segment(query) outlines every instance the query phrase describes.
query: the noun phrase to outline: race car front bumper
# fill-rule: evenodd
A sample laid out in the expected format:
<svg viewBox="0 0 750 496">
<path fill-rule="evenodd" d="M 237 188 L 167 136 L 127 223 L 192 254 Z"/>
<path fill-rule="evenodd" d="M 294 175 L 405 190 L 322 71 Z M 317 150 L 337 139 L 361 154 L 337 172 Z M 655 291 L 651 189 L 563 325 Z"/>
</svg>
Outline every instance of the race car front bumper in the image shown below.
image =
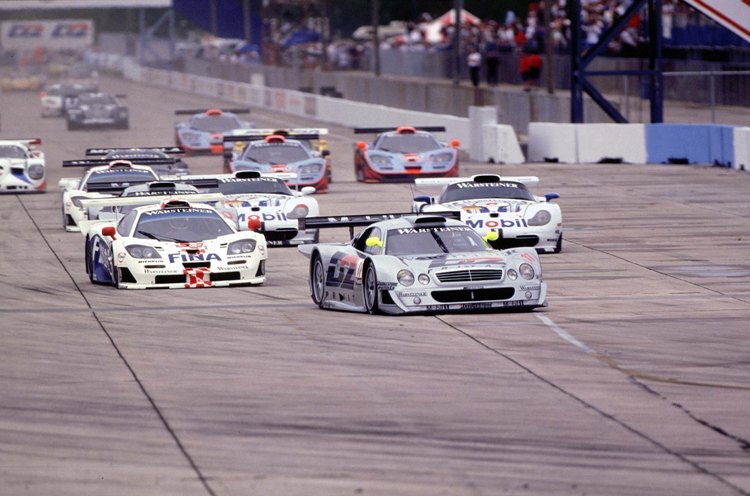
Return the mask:
<svg viewBox="0 0 750 496">
<path fill-rule="evenodd" d="M 252 256 L 235 257 L 223 263 L 212 261 L 206 264 L 172 263 L 150 260 L 137 260 L 127 257 L 123 264 L 115 267 L 118 272 L 119 286 L 123 289 L 156 289 L 163 288 L 167 289 L 221 287 L 240 285 L 256 285 L 263 284 L 266 278 L 265 271 L 266 256 L 258 254 L 249 254 Z"/>
<path fill-rule="evenodd" d="M 33 180 L 29 178 L 24 174 L 19 175 L 0 169 L 0 193 L 42 193 L 46 191 L 46 179 Z"/>
</svg>

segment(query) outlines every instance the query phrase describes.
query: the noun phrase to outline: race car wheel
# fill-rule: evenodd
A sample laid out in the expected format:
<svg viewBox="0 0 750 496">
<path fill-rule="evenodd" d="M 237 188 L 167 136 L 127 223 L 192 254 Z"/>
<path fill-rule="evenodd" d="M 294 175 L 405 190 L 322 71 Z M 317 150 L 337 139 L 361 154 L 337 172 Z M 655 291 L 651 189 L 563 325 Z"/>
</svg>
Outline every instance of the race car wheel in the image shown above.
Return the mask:
<svg viewBox="0 0 750 496">
<path fill-rule="evenodd" d="M 112 278 L 112 283 L 114 287 L 119 289 L 120 285 L 118 270 L 115 264 L 115 258 L 114 253 L 113 251 L 111 260 L 112 272 L 111 276 Z"/>
<path fill-rule="evenodd" d="M 315 304 L 322 308 L 325 295 L 325 270 L 320 256 L 316 254 L 313 259 L 310 272 L 311 294 L 313 300 Z"/>
<path fill-rule="evenodd" d="M 364 182 L 365 178 L 364 177 L 364 173 L 362 168 L 360 167 L 359 166 L 356 170 L 356 180 L 359 182 Z"/>
<path fill-rule="evenodd" d="M 89 279 L 92 284 L 95 284 L 96 282 L 94 278 L 94 272 L 91 263 L 91 246 L 90 248 L 91 243 L 89 238 L 87 236 L 85 247 L 85 268 L 88 275 Z"/>
<path fill-rule="evenodd" d="M 553 251 L 553 253 L 559 253 L 562 251 L 562 247 L 563 237 L 562 233 L 561 233 L 558 238 L 557 242 Z"/>
<path fill-rule="evenodd" d="M 67 226 L 67 217 L 65 211 L 64 206 L 61 206 L 62 222 L 62 226 L 64 230 Z"/>
<path fill-rule="evenodd" d="M 368 313 L 373 314 L 378 312 L 378 287 L 376 270 L 373 264 L 371 262 L 365 270 L 365 276 L 363 282 L 363 292 L 365 309 Z"/>
</svg>

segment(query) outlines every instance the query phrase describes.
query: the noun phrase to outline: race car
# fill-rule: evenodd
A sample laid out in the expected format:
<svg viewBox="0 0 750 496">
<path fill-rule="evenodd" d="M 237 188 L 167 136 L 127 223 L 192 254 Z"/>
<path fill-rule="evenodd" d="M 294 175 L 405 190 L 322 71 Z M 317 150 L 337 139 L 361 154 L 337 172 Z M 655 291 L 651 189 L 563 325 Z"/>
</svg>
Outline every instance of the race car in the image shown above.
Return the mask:
<svg viewBox="0 0 750 496">
<path fill-rule="evenodd" d="M 25 192 L 42 192 L 46 191 L 45 166 L 45 154 L 40 150 L 33 149 L 36 145 L 41 145 L 41 139 L 0 140 L 0 193 L 10 192 L 14 193 Z"/>
<path fill-rule="evenodd" d="M 239 171 L 257 171 L 263 173 L 283 173 L 288 172 L 296 174 L 296 178 L 286 181 L 289 186 L 297 188 L 308 186 L 314 187 L 318 193 L 324 193 L 328 191 L 330 174 L 330 167 L 325 154 L 312 150 L 309 144 L 309 140 L 317 140 L 320 136 L 319 132 L 310 133 L 290 132 L 283 130 L 282 134 L 275 134 L 275 130 L 262 129 L 244 131 L 231 136 L 224 137 L 224 143 L 248 143 L 243 149 L 233 152 L 228 163 L 228 170 L 232 172 Z"/>
<path fill-rule="evenodd" d="M 63 82 L 50 85 L 43 90 L 40 94 L 40 99 L 42 108 L 41 113 L 42 117 L 57 117 L 65 115 L 66 108 L 71 103 L 81 94 L 97 91 L 96 87 L 80 83 L 69 83 Z"/>
<path fill-rule="evenodd" d="M 86 270 L 92 283 L 110 284 L 118 288 L 133 289 L 160 288 L 196 288 L 241 285 L 259 285 L 265 282 L 266 243 L 263 235 L 250 231 L 238 232 L 231 223 L 208 204 L 191 202 L 180 198 L 164 199 L 161 203 L 153 204 L 157 197 L 144 198 L 105 198 L 84 200 L 85 207 L 115 207 L 146 202 L 151 204 L 135 207 L 115 224 L 99 221 L 84 221 L 82 225 L 86 236 Z"/>
<path fill-rule="evenodd" d="M 319 215 L 318 202 L 310 195 L 316 191 L 313 187 L 305 187 L 298 191 L 291 191 L 283 181 L 293 179 L 295 175 L 290 173 L 272 174 L 262 174 L 256 171 L 239 171 L 233 174 L 182 176 L 175 179 L 182 183 L 196 187 L 201 191 L 221 193 L 224 199 L 215 206 L 224 216 L 235 222 L 239 230 L 252 230 L 265 235 L 268 246 L 293 246 L 318 241 L 318 229 L 299 230 L 298 219 L 303 217 Z"/>
<path fill-rule="evenodd" d="M 354 157 L 355 176 L 357 181 L 370 183 L 391 181 L 398 182 L 412 182 L 417 177 L 458 177 L 459 166 L 458 149 L 460 142 L 454 139 L 449 146 L 434 137 L 431 132 L 445 132 L 445 127 L 440 126 L 422 127 L 403 126 L 395 128 L 354 128 L 354 134 L 378 134 L 374 141 L 369 145 L 363 141 L 357 142 Z"/>
<path fill-rule="evenodd" d="M 69 160 L 63 161 L 63 167 L 90 167 L 81 178 L 63 178 L 59 181 L 59 185 L 62 190 L 62 223 L 65 230 L 71 232 L 79 231 L 79 223 L 87 218 L 89 213 L 80 202 L 84 198 L 107 197 L 118 196 L 129 186 L 157 181 L 159 176 L 147 165 L 136 165 L 129 161 L 121 160 L 108 161 L 104 160 L 89 159 L 87 160 Z M 175 159 L 151 159 L 138 161 L 142 163 Z"/>
<path fill-rule="evenodd" d="M 0 89 L 3 91 L 31 91 L 41 89 L 43 82 L 40 75 L 21 71 L 15 71 L 11 73 L 0 77 Z"/>
<path fill-rule="evenodd" d="M 461 221 L 449 218 L 455 212 L 444 215 L 382 214 L 308 218 L 300 220 L 302 227 L 326 228 L 368 226 L 347 243 L 323 243 L 299 246 L 298 250 L 310 259 L 309 279 L 312 301 L 321 308 L 372 313 L 401 314 L 498 309 L 506 308 L 529 309 L 546 305 L 547 286 L 543 280 L 539 257 L 533 249 L 524 247 L 505 250 L 493 250 L 476 231 Z"/>
<path fill-rule="evenodd" d="M 178 197 L 184 199 L 189 196 L 188 200 L 192 201 L 196 198 L 201 198 L 201 201 L 207 201 L 207 197 L 196 196 L 203 194 L 199 189 L 189 184 L 165 181 L 154 181 L 154 182 L 138 184 L 125 188 L 119 198 L 150 198 L 149 202 L 158 203 L 164 199 L 160 197 L 173 198 Z M 136 205 L 124 205 L 116 207 L 112 206 L 86 208 L 87 212 L 85 218 L 89 220 L 106 220 L 115 223 L 132 210 Z M 84 206 L 89 198 L 81 198 L 81 205 Z"/>
<path fill-rule="evenodd" d="M 99 127 L 112 126 L 119 129 L 129 129 L 129 109 L 118 100 L 125 95 L 114 95 L 101 93 L 84 93 L 73 99 L 65 110 L 66 123 L 68 131 L 90 127 Z"/>
<path fill-rule="evenodd" d="M 167 159 L 162 162 L 154 161 L 148 165 L 160 176 L 178 176 L 190 174 L 190 170 L 188 164 L 177 156 L 175 160 L 171 160 L 170 157 L 184 154 L 184 150 L 180 147 L 176 146 L 169 146 L 167 147 L 144 147 L 122 148 L 90 148 L 86 150 L 86 156 L 101 157 L 105 160 L 110 161 L 120 159 L 138 163 L 142 160 L 155 159 Z"/>
<path fill-rule="evenodd" d="M 206 110 L 176 110 L 174 115 L 193 115 L 188 121 L 175 123 L 175 143 L 183 148 L 187 154 L 224 154 L 226 145 L 222 140 L 226 135 L 230 135 L 237 131 L 252 128 L 255 124 L 240 119 L 237 114 L 250 112 L 248 108 L 225 109 L 214 108 Z M 231 144 L 228 149 L 231 151 Z"/>
<path fill-rule="evenodd" d="M 428 213 L 436 211 L 459 211 L 461 220 L 478 231 L 483 236 L 490 232 L 495 232 L 499 236 L 491 243 L 494 248 L 507 248 L 521 246 L 534 247 L 540 253 L 559 253 L 562 249 L 563 235 L 561 210 L 559 205 L 551 202 L 560 196 L 556 193 L 549 193 L 543 197 L 534 196 L 525 185 L 537 184 L 539 180 L 537 176 L 505 177 L 494 174 L 480 174 L 469 177 L 459 178 L 434 178 L 415 179 L 416 186 L 436 185 L 443 186 L 445 190 L 437 197 L 419 196 L 414 199 L 412 210 L 416 213 Z"/>
</svg>

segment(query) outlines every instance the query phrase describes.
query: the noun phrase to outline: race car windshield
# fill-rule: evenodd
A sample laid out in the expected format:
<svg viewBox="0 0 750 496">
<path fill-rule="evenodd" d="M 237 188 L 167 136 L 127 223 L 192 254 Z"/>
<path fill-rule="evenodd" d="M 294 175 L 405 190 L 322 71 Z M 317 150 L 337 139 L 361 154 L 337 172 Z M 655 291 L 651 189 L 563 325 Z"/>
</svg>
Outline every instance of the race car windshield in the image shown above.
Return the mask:
<svg viewBox="0 0 750 496">
<path fill-rule="evenodd" d="M 392 229 L 388 231 L 386 254 L 396 256 L 423 255 L 430 255 L 450 253 L 477 252 L 489 251 L 489 249 L 480 236 L 472 228 L 460 226 L 408 229 Z"/>
<path fill-rule="evenodd" d="M 218 133 L 237 129 L 242 127 L 240 121 L 234 116 L 223 115 L 219 116 L 197 116 L 192 119 L 191 124 L 191 129 L 204 132 L 213 132 Z"/>
<path fill-rule="evenodd" d="M 79 104 L 92 105 L 116 105 L 115 99 L 110 95 L 85 95 L 79 97 Z"/>
<path fill-rule="evenodd" d="M 104 170 L 94 172 L 90 175 L 86 184 L 118 183 L 127 183 L 130 185 L 138 183 L 143 183 L 157 180 L 157 177 L 152 172 L 145 170 Z"/>
<path fill-rule="evenodd" d="M 244 160 L 260 163 L 281 164 L 286 164 L 306 160 L 310 158 L 308 151 L 301 145 L 294 143 L 286 143 L 282 144 L 264 144 L 257 146 L 248 146 L 242 158 Z"/>
<path fill-rule="evenodd" d="M 390 152 L 399 153 L 417 153 L 426 152 L 442 148 L 441 144 L 431 136 L 427 135 L 395 135 L 391 136 L 385 136 L 377 143 L 377 149 Z"/>
<path fill-rule="evenodd" d="M 153 239 L 162 241 L 193 242 L 211 240 L 234 232 L 217 212 L 206 209 L 178 209 L 173 211 L 158 210 L 145 212 L 140 216 L 134 235 L 137 238 Z"/>
<path fill-rule="evenodd" d="M 0 158 L 21 159 L 25 159 L 26 155 L 23 149 L 16 146 L 0 145 Z"/>
<path fill-rule="evenodd" d="M 225 195 L 254 194 L 260 193 L 273 194 L 278 194 L 291 196 L 292 193 L 285 183 L 279 179 L 275 179 L 269 180 L 264 178 L 260 180 L 239 180 L 235 182 L 226 182 L 220 183 L 217 191 Z"/>
<path fill-rule="evenodd" d="M 534 200 L 533 196 L 522 183 L 505 182 L 503 183 L 460 183 L 449 185 L 439 198 L 438 203 L 445 203 L 464 200 L 479 199 L 505 199 Z"/>
</svg>

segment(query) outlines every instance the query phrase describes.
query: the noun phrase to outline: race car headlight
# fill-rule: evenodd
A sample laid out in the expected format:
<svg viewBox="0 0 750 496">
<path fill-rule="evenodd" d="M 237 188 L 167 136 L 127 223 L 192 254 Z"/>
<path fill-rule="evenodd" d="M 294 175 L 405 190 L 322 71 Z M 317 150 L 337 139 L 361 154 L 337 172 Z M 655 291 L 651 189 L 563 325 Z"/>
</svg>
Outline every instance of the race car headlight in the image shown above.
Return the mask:
<svg viewBox="0 0 750 496">
<path fill-rule="evenodd" d="M 300 174 L 315 174 L 319 173 L 322 169 L 322 164 L 311 164 L 309 165 L 302 165 L 297 168 L 297 172 Z"/>
<path fill-rule="evenodd" d="M 256 240 L 241 240 L 232 243 L 228 246 L 227 250 L 230 255 L 234 255 L 246 253 L 250 253 L 254 251 L 256 247 Z"/>
<path fill-rule="evenodd" d="M 291 219 L 295 219 L 302 218 L 307 216 L 309 212 L 309 208 L 305 205 L 301 204 L 294 207 L 291 212 L 287 213 L 287 217 Z"/>
<path fill-rule="evenodd" d="M 422 285 L 426 285 L 430 283 L 430 277 L 426 274 L 423 273 L 418 276 L 418 280 Z"/>
<path fill-rule="evenodd" d="M 548 224 L 551 220 L 551 214 L 546 210 L 539 210 L 533 217 L 527 221 L 527 224 L 531 226 L 542 226 Z"/>
<path fill-rule="evenodd" d="M 403 269 L 397 273 L 397 279 L 399 283 L 404 286 L 411 286 L 414 282 L 414 275 L 409 270 Z"/>
<path fill-rule="evenodd" d="M 200 142 L 202 134 L 198 133 L 189 132 L 185 132 L 181 134 L 182 140 L 190 144 L 197 144 Z"/>
<path fill-rule="evenodd" d="M 77 208 L 82 208 L 82 204 L 81 201 L 82 197 L 71 197 L 70 200 L 74 206 L 79 207 Z"/>
<path fill-rule="evenodd" d="M 373 154 L 369 156 L 369 161 L 374 165 L 392 165 L 392 158 L 386 155 Z"/>
<path fill-rule="evenodd" d="M 27 173 L 30 178 L 34 180 L 40 180 L 44 175 L 44 166 L 40 164 L 30 164 L 27 169 Z"/>
<path fill-rule="evenodd" d="M 161 258 L 157 252 L 154 248 L 148 246 L 140 245 L 130 245 L 125 247 L 128 253 L 133 257 L 139 259 L 150 259 Z"/>
<path fill-rule="evenodd" d="M 529 280 L 533 279 L 535 275 L 535 271 L 531 265 L 527 263 L 524 263 L 519 266 L 519 272 L 522 278 Z"/>
<path fill-rule="evenodd" d="M 442 153 L 434 155 L 430 157 L 431 161 L 436 162 L 448 162 L 452 161 L 453 157 L 452 153 L 445 152 L 447 153 Z"/>
<path fill-rule="evenodd" d="M 515 281 L 518 277 L 518 273 L 513 269 L 509 269 L 507 273 L 507 276 L 509 280 Z"/>
</svg>

